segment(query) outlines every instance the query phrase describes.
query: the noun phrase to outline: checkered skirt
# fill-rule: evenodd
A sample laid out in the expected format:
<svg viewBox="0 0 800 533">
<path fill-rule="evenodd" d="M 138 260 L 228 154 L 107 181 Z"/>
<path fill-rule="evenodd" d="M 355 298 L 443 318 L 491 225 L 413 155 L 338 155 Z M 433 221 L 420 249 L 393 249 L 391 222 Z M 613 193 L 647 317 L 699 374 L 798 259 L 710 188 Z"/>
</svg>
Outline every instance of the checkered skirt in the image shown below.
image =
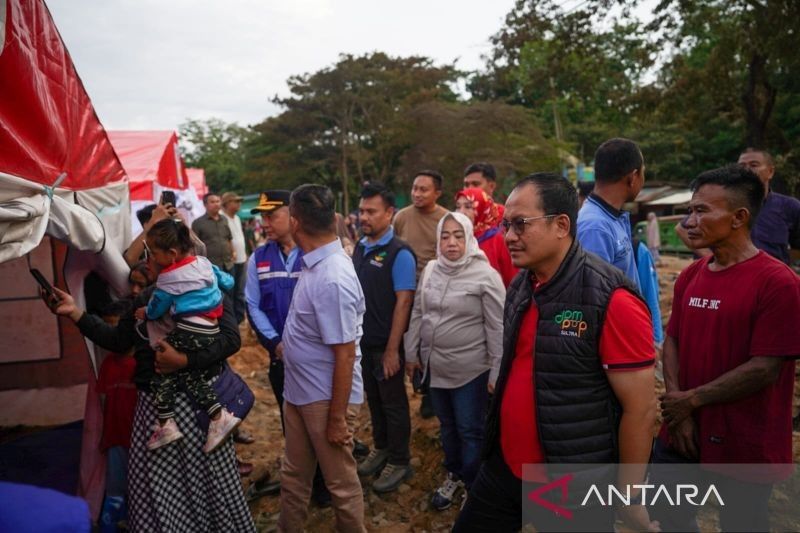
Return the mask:
<svg viewBox="0 0 800 533">
<path fill-rule="evenodd" d="M 184 438 L 153 451 L 146 449 L 146 443 L 158 418 L 153 395 L 139 390 L 131 442 L 129 465 L 129 526 L 132 531 L 145 533 L 254 532 L 255 527 L 244 497 L 231 439 L 208 456 L 202 450 L 207 435 L 198 427 L 195 415 L 184 393 L 178 393 L 175 404 L 176 422 Z"/>
</svg>

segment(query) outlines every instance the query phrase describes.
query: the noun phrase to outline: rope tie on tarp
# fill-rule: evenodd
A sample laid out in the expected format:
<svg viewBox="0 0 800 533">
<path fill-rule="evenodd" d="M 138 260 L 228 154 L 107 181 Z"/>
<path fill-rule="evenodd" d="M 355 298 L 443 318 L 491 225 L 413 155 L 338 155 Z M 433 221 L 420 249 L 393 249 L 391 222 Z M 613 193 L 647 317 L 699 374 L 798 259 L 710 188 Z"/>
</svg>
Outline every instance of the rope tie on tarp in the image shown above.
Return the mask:
<svg viewBox="0 0 800 533">
<path fill-rule="evenodd" d="M 54 192 L 57 187 L 65 180 L 67 176 L 67 172 L 62 172 L 56 179 L 51 186 L 44 185 L 43 187 L 45 193 L 52 202 Z"/>
</svg>

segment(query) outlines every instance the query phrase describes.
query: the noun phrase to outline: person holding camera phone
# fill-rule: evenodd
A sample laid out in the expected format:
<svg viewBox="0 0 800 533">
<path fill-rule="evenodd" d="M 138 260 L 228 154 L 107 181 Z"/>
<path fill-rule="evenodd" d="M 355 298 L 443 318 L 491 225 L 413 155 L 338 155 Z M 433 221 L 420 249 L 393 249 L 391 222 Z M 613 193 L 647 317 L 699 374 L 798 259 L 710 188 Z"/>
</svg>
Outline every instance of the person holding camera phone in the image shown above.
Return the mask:
<svg viewBox="0 0 800 533">
<path fill-rule="evenodd" d="M 161 220 L 171 218 L 182 221 L 182 217 L 175 206 L 175 193 L 172 191 L 164 191 L 161 196 L 159 204 L 150 204 L 137 211 L 136 215 L 143 229 L 132 241 L 128 249 L 124 252 L 123 256 L 127 264 L 132 268 L 144 258 L 144 242 L 147 231 L 154 225 Z M 193 254 L 206 256 L 206 246 L 200 238 L 190 229 L 190 234 L 194 247 Z"/>
<path fill-rule="evenodd" d="M 184 392 L 178 392 L 175 399 L 175 416 L 183 434 L 181 445 L 165 447 L 156 453 L 148 451 L 146 445 L 157 417 L 154 395 L 150 388 L 152 379 L 156 374 L 167 375 L 183 369 L 207 369 L 224 364 L 225 359 L 238 351 L 241 341 L 231 298 L 223 293 L 223 312 L 218 324 L 220 332 L 209 346 L 194 352 L 183 353 L 161 340 L 158 351 L 152 348 L 147 338 L 136 332 L 136 321 L 132 309 L 121 316 L 116 326 L 105 323 L 101 317 L 90 314 L 79 308 L 69 293 L 55 288 L 49 293 L 42 290 L 42 297 L 53 313 L 70 318 L 87 338 L 106 349 L 121 353 L 133 348 L 136 365 L 134 379 L 138 396 L 130 449 L 128 482 L 129 502 L 129 526 L 132 531 L 207 531 L 212 530 L 245 532 L 256 531 L 244 497 L 232 442 L 228 438 L 213 454 L 205 454 L 202 449 L 206 441 L 206 433 L 200 426 L 193 406 Z M 134 299 L 134 309 L 146 305 L 155 287 L 151 285 Z"/>
</svg>

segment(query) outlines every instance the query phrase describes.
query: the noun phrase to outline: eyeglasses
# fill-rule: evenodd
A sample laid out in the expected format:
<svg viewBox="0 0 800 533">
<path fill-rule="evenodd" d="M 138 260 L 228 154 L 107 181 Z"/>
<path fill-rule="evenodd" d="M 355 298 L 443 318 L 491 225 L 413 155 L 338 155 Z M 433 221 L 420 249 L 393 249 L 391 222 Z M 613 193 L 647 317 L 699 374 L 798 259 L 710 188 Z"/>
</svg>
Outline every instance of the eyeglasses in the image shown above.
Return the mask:
<svg viewBox="0 0 800 533">
<path fill-rule="evenodd" d="M 516 235 L 522 235 L 527 224 L 535 220 L 552 218 L 560 215 L 557 214 L 523 218 L 521 217 L 510 221 L 505 219 L 500 222 L 506 232 L 510 229 L 512 229 Z"/>
</svg>

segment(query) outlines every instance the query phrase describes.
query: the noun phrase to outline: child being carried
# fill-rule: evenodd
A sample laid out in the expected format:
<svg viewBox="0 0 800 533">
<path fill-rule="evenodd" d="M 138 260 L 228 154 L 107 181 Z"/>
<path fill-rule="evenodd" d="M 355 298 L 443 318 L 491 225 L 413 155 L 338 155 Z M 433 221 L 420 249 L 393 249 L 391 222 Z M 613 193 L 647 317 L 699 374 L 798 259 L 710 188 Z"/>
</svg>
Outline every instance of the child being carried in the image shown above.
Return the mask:
<svg viewBox="0 0 800 533">
<path fill-rule="evenodd" d="M 179 220 L 167 219 L 158 222 L 148 231 L 145 241 L 145 251 L 152 266 L 158 273 L 156 287 L 146 307 L 137 309 L 136 318 L 147 321 L 148 336 L 151 346 L 157 349 L 159 340 L 163 340 L 180 352 L 189 353 L 205 349 L 215 341 L 220 332 L 218 321 L 223 312 L 221 288 L 228 290 L 235 284 L 232 276 L 220 270 L 205 257 L 192 255 L 193 246 L 188 227 Z M 212 453 L 242 421 L 222 406 L 209 382 L 215 376 L 210 372 L 198 369 L 185 369 L 168 374 L 156 374 L 151 383 L 158 414 L 158 425 L 146 445 L 151 451 L 184 437 L 175 423 L 174 405 L 177 392 L 181 388 L 207 412 L 211 420 L 203 452 Z"/>
</svg>

